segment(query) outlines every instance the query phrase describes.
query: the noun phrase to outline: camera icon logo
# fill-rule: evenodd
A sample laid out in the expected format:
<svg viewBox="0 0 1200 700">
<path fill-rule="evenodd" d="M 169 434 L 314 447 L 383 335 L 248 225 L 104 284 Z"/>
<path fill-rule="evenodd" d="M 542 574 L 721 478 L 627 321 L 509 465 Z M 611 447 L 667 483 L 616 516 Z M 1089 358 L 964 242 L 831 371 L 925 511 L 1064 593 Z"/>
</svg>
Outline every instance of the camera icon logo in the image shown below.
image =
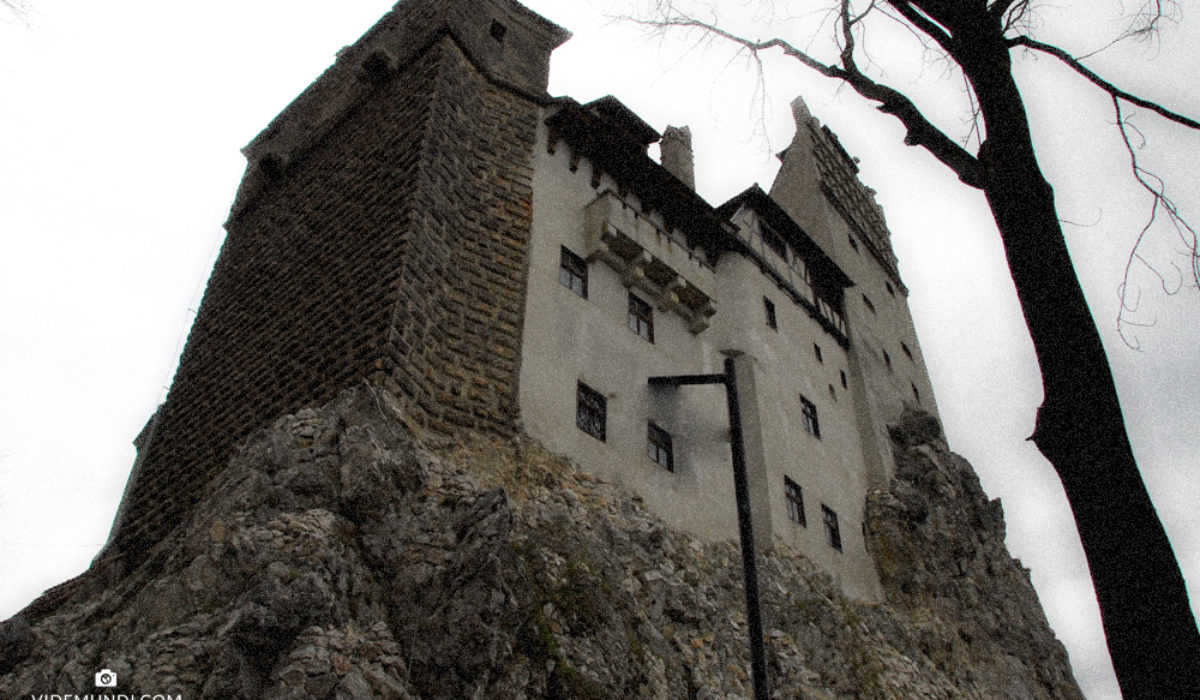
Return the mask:
<svg viewBox="0 0 1200 700">
<path fill-rule="evenodd" d="M 111 669 L 103 669 L 95 674 L 95 686 L 100 687 L 109 688 L 117 686 L 117 675 Z"/>
</svg>

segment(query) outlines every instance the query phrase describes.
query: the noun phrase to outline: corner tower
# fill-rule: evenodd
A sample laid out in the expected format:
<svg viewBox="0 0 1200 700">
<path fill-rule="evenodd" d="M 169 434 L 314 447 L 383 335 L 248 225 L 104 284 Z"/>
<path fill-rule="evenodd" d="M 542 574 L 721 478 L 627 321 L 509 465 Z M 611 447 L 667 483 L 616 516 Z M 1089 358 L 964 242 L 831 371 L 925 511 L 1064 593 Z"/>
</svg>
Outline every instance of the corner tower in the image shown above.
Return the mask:
<svg viewBox="0 0 1200 700">
<path fill-rule="evenodd" d="M 539 110 L 545 103 L 550 54 L 570 33 L 509 0 L 402 0 L 356 43 L 340 51 L 336 61 L 243 150 L 249 164 L 226 227 L 227 235 L 152 438 L 141 450 L 108 544 L 100 558 L 135 564 L 175 525 L 249 432 L 282 414 L 330 399 L 342 389 L 365 380 L 389 389 L 412 420 L 442 433 L 475 428 L 506 434 L 514 431 L 531 206 L 532 157 Z"/>
</svg>

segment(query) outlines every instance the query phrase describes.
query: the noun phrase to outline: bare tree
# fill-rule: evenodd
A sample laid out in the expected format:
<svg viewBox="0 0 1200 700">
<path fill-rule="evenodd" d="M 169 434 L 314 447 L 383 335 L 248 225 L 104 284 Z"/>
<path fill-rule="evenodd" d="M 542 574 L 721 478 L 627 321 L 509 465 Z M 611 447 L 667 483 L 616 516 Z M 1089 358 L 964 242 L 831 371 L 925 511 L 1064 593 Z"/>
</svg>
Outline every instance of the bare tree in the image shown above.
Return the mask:
<svg viewBox="0 0 1200 700">
<path fill-rule="evenodd" d="M 830 43 L 824 60 L 818 50 L 777 38 L 753 40 L 724 29 L 714 17 L 705 20 L 680 10 L 672 0 L 658 0 L 646 22 L 658 28 L 691 28 L 737 43 L 757 59 L 762 51 L 778 50 L 825 77 L 841 81 L 906 127 L 905 143 L 924 148 L 969 186 L 983 191 L 1000 233 L 1011 274 L 1041 370 L 1044 394 L 1032 440 L 1060 476 L 1088 560 L 1114 670 L 1127 698 L 1200 698 L 1200 640 L 1177 561 L 1144 485 L 1130 445 L 1109 364 L 1067 250 L 1051 187 L 1040 170 L 1023 101 L 1012 70 L 1014 51 L 1034 51 L 1061 61 L 1110 96 L 1136 179 L 1155 199 L 1148 224 L 1165 214 L 1190 249 L 1192 281 L 1200 280 L 1196 235 L 1165 192 L 1160 181 L 1139 165 L 1122 107 L 1133 104 L 1185 128 L 1200 130 L 1200 123 L 1122 89 L 1098 75 L 1067 51 L 1033 38 L 1029 30 L 1036 18 L 1030 0 L 862 0 L 825 6 Z M 906 96 L 859 66 L 870 59 L 859 46 L 867 20 L 898 23 L 926 44 L 924 48 L 963 74 L 979 144 L 974 150 L 944 133 Z M 1147 0 L 1116 41 L 1153 36 L 1171 5 L 1169 0 Z M 804 3 L 776 3 L 777 10 L 793 10 Z"/>
</svg>

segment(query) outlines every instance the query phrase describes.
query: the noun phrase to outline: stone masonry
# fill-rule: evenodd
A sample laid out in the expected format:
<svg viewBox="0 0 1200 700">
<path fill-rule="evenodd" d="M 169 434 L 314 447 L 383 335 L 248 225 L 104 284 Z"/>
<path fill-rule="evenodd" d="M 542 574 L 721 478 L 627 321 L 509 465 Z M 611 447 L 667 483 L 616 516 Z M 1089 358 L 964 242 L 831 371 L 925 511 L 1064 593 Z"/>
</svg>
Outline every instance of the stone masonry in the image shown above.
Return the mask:
<svg viewBox="0 0 1200 700">
<path fill-rule="evenodd" d="M 132 565 L 181 518 L 250 430 L 299 407 L 329 400 L 341 390 L 365 380 L 388 386 L 401 401 L 412 421 L 444 433 L 468 427 L 508 435 L 515 430 L 517 376 L 531 202 L 531 157 L 539 105 L 544 104 L 549 52 L 569 34 L 512 2 L 444 2 L 409 0 L 399 3 L 246 149 L 250 166 L 226 227 L 228 232 L 151 443 L 145 446 L 102 559 Z"/>
</svg>

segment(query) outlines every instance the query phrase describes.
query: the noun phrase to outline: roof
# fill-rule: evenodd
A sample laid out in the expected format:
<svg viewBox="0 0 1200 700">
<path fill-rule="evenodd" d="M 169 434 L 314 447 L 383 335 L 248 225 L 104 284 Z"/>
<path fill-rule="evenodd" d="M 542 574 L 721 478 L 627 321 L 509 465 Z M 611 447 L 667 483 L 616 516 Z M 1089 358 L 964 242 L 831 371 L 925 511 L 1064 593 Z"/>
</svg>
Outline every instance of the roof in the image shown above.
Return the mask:
<svg viewBox="0 0 1200 700">
<path fill-rule="evenodd" d="M 557 98 L 558 110 L 546 120 L 552 145 L 559 140 L 566 142 L 577 156 L 585 158 L 596 168 L 596 178 L 600 172 L 610 174 L 621 187 L 634 193 L 643 205 L 660 213 L 668 225 L 683 231 L 690 245 L 698 245 L 712 253 L 728 245 L 727 240 L 732 238 L 733 226 L 692 189 L 650 157 L 646 150 L 648 143 L 659 140 L 659 134 L 614 97 L 608 96 L 583 106 L 569 97 Z"/>
<path fill-rule="evenodd" d="M 782 236 L 803 257 L 809 268 L 816 271 L 826 281 L 843 288 L 854 286 L 854 282 L 786 212 L 758 185 L 754 184 L 717 208 L 717 212 L 724 218 L 730 218 L 742 205 L 751 208 L 763 218 L 771 228 Z"/>
</svg>

